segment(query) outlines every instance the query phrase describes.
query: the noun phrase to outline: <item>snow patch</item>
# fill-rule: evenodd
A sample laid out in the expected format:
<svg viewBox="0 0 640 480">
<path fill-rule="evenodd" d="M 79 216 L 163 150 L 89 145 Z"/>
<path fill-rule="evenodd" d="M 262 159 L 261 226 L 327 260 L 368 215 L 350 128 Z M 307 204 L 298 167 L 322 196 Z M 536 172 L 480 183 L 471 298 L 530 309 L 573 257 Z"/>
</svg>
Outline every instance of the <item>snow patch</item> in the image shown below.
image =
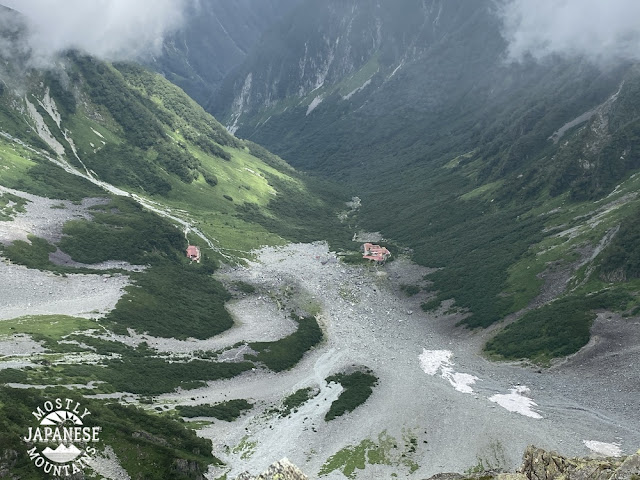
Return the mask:
<svg viewBox="0 0 640 480">
<path fill-rule="evenodd" d="M 227 129 L 233 136 L 239 128 L 238 123 L 245 107 L 249 103 L 252 86 L 252 82 L 253 78 L 252 73 L 249 73 L 246 78 L 241 92 L 238 97 L 235 98 L 232 105 L 232 116 L 231 114 L 232 123 L 226 127 Z"/>
<path fill-rule="evenodd" d="M 448 380 L 454 389 L 462 393 L 473 394 L 474 392 L 472 386 L 479 378 L 470 374 L 455 372 L 449 368 L 443 367 L 442 377 Z"/>
<path fill-rule="evenodd" d="M 390 78 L 392 78 L 404 65 L 404 59 L 393 71 L 389 77 Z"/>
<path fill-rule="evenodd" d="M 98 136 L 103 139 L 104 139 L 104 136 L 99 132 L 91 127 L 91 130 Z"/>
<path fill-rule="evenodd" d="M 320 95 L 313 99 L 313 100 L 308 107 L 306 114 L 306 116 L 307 116 L 321 104 L 324 99 L 325 98 L 321 95 Z"/>
<path fill-rule="evenodd" d="M 429 351 L 423 348 L 423 353 L 419 357 L 421 367 L 425 373 L 433 377 L 443 365 L 449 365 L 452 352 L 445 350 L 435 350 Z"/>
<path fill-rule="evenodd" d="M 542 419 L 543 417 L 538 413 L 532 409 L 538 405 L 530 398 L 524 395 L 531 391 L 525 386 L 516 386 L 510 390 L 510 394 L 497 394 L 489 398 L 490 401 L 496 403 L 507 410 L 516 413 L 536 419 Z"/>
<path fill-rule="evenodd" d="M 351 98 L 352 96 L 366 88 L 367 86 L 371 84 L 371 79 L 368 79 L 365 83 L 351 92 L 345 96 L 342 96 L 343 100 L 347 100 Z"/>
<path fill-rule="evenodd" d="M 51 117 L 59 128 L 61 127 L 61 116 L 58 110 L 55 102 L 50 95 L 50 90 L 47 86 L 44 97 L 42 101 L 38 100 L 38 102 L 42 107 Z"/>
<path fill-rule="evenodd" d="M 610 457 L 620 457 L 622 454 L 621 444 L 617 443 L 608 443 L 596 441 L 588 440 L 584 440 L 583 442 L 586 447 L 592 451 L 599 454 Z"/>
<path fill-rule="evenodd" d="M 64 148 L 53 135 L 46 124 L 42 116 L 34 105 L 25 97 L 25 101 L 29 117 L 34 121 L 37 135 L 59 156 L 63 156 L 65 152 Z"/>
<path fill-rule="evenodd" d="M 451 362 L 452 352 L 447 350 L 429 350 L 423 349 L 423 353 L 419 357 L 421 367 L 425 373 L 431 376 L 435 376 L 440 371 L 440 376 L 447 381 L 458 391 L 462 393 L 473 394 L 474 392 L 472 386 L 479 378 L 470 374 L 455 372 L 453 368 L 454 364 Z"/>
</svg>

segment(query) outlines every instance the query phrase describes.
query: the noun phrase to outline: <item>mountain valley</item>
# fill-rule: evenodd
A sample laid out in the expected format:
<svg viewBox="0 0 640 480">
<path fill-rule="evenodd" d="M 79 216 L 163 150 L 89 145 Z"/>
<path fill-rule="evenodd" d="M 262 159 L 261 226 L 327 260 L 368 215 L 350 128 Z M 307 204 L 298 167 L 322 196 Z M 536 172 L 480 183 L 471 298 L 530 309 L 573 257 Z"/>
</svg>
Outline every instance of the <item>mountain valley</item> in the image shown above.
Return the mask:
<svg viewBox="0 0 640 480">
<path fill-rule="evenodd" d="M 376 3 L 298 0 L 257 3 L 249 0 L 229 5 L 216 1 L 191 3 L 182 28 L 166 36 L 161 54 L 150 60 L 103 60 L 73 48 L 58 54 L 47 68 L 36 67 L 21 39 L 31 26 L 11 9 L 0 16 L 0 122 L 0 478 L 42 479 L 23 442 L 35 406 L 62 395 L 90 406 L 90 424 L 101 427 L 101 443 L 83 478 L 232 479 L 245 471 L 260 472 L 285 456 L 312 478 L 426 478 L 448 470 L 467 474 L 516 469 L 528 444 L 574 456 L 617 457 L 634 454 L 639 446 L 640 277 L 638 232 L 640 205 L 640 69 L 631 59 L 602 66 L 581 57 L 505 60 L 508 44 L 495 3 L 433 0 Z M 383 244 L 392 254 L 384 264 L 362 259 L 362 243 Z M 186 256 L 187 246 L 197 247 L 197 261 Z"/>
</svg>

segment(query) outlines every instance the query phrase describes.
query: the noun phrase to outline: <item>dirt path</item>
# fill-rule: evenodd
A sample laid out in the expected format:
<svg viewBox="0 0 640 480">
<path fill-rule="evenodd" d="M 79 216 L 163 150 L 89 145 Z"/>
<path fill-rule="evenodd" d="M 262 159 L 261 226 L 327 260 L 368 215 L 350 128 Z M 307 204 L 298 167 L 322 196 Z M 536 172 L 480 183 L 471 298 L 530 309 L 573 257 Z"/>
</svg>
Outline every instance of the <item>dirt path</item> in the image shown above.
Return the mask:
<svg viewBox="0 0 640 480">
<path fill-rule="evenodd" d="M 597 370 L 587 386 L 572 365 L 541 373 L 511 365 L 493 364 L 478 356 L 475 336 L 463 331 L 453 335 L 452 319 L 429 317 L 416 308 L 416 301 L 398 296 L 394 268 L 367 270 L 324 261 L 330 256 L 325 244 L 300 244 L 277 248 L 266 248 L 257 253 L 259 261 L 224 274 L 272 291 L 291 284 L 322 305 L 327 340 L 305 357 L 297 367 L 280 375 L 256 370 L 229 381 L 215 382 L 203 389 L 161 396 L 160 402 L 195 404 L 215 402 L 233 398 L 250 398 L 257 403 L 252 415 L 231 423 L 217 422 L 200 433 L 214 441 L 214 453 L 233 466 L 230 477 L 244 470 L 263 471 L 270 463 L 285 456 L 314 476 L 328 457 L 347 445 L 356 445 L 366 438 L 376 439 L 384 432 L 401 442 L 403 435 L 416 435 L 417 451 L 412 456 L 421 467 L 410 476 L 408 469 L 377 465 L 360 472 L 357 478 L 387 478 L 394 471 L 408 478 L 424 478 L 441 471 L 463 471 L 483 460 L 485 465 L 510 468 L 518 466 L 522 450 L 530 443 L 576 456 L 591 453 L 584 442 L 599 442 L 620 447 L 622 452 L 634 453 L 640 444 L 640 413 L 625 406 L 631 396 L 640 397 L 637 372 L 626 371 L 625 393 L 610 390 L 607 382 L 600 382 Z M 381 381 L 371 398 L 354 412 L 327 424 L 322 418 L 342 387 L 326 384 L 323 378 L 355 364 L 371 367 Z M 319 386 L 321 394 L 288 419 L 264 415 L 264 411 L 290 393 L 305 386 Z M 591 400 L 583 401 L 586 392 Z"/>
</svg>

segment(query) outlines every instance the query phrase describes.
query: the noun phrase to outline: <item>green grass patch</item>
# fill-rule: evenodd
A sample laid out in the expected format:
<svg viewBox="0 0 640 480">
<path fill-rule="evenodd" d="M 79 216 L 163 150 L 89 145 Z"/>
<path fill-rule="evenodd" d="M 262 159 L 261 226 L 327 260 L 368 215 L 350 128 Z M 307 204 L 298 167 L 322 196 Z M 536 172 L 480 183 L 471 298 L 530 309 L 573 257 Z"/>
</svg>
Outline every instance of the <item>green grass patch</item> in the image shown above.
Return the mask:
<svg viewBox="0 0 640 480">
<path fill-rule="evenodd" d="M 387 447 L 391 445 L 379 445 L 369 439 L 365 439 L 359 445 L 345 447 L 327 460 L 320 470 L 318 475 L 323 476 L 337 470 L 341 471 L 347 478 L 355 478 L 357 474 L 357 470 L 364 470 L 367 465 L 374 465 L 389 464 L 390 460 L 387 455 Z"/>
<path fill-rule="evenodd" d="M 376 376 L 370 371 L 361 372 L 361 370 L 350 374 L 339 374 L 331 376 L 326 379 L 327 382 L 335 382 L 341 384 L 344 389 L 338 398 L 332 404 L 329 410 L 325 416 L 325 421 L 329 421 L 344 414 L 352 411 L 365 402 L 373 392 L 372 388 L 377 384 L 378 380 Z"/>
<path fill-rule="evenodd" d="M 460 155 L 451 160 L 443 166 L 443 168 L 448 169 L 452 169 L 458 167 L 461 161 L 471 158 L 474 156 L 475 151 L 471 151 L 462 155 Z"/>
<path fill-rule="evenodd" d="M 254 405 L 243 399 L 236 399 L 212 405 L 184 406 L 179 406 L 176 408 L 180 416 L 189 418 L 202 417 L 211 417 L 229 422 L 233 421 L 240 417 L 244 412 L 253 408 Z"/>
<path fill-rule="evenodd" d="M 75 333 L 97 328 L 98 324 L 94 321 L 82 318 L 59 315 L 49 315 L 45 316 L 28 316 L 22 317 L 12 320 L 5 320 L 0 322 L 0 337 L 9 335 L 20 334 L 27 334 L 37 341 L 45 341 L 45 346 L 53 348 L 57 341 L 68 335 Z"/>
<path fill-rule="evenodd" d="M 101 188 L 82 178 L 68 173 L 61 168 L 34 153 L 18 147 L 13 148 L 0 143 L 0 164 L 10 168 L 3 172 L 0 182 L 4 186 L 36 195 L 53 199 L 79 201 L 87 197 L 103 197 L 107 195 Z"/>
<path fill-rule="evenodd" d="M 379 71 L 379 64 L 377 56 L 374 56 L 355 73 L 341 82 L 336 87 L 339 93 L 343 96 L 349 95 L 351 93 L 355 90 L 361 87 Z"/>
<path fill-rule="evenodd" d="M 346 478 L 356 478 L 361 470 L 366 469 L 368 465 L 385 465 L 396 467 L 397 471 L 391 474 L 391 478 L 406 478 L 420 468 L 414 459 L 416 452 L 417 440 L 415 436 L 403 434 L 404 445 L 399 444 L 396 439 L 384 431 L 378 435 L 377 440 L 365 439 L 357 445 L 349 446 L 343 448 L 333 455 L 324 463 L 319 472 L 320 476 L 328 475 L 335 471 L 340 471 Z"/>
<path fill-rule="evenodd" d="M 251 441 L 249 436 L 245 435 L 238 444 L 231 451 L 236 454 L 240 453 L 240 458 L 245 460 L 251 457 L 255 451 L 258 444 L 258 441 Z"/>
<path fill-rule="evenodd" d="M 460 196 L 462 200 L 470 201 L 479 197 L 490 200 L 490 196 L 496 192 L 502 185 L 505 182 L 501 180 L 485 184 L 470 191 Z"/>
<path fill-rule="evenodd" d="M 293 314 L 293 318 L 298 324 L 298 328 L 296 332 L 280 340 L 273 342 L 258 342 L 250 343 L 249 346 L 258 353 L 253 357 L 256 362 L 262 363 L 275 372 L 283 371 L 291 368 L 297 364 L 308 350 L 319 343 L 323 337 L 323 333 L 314 317 L 299 317 Z"/>
</svg>

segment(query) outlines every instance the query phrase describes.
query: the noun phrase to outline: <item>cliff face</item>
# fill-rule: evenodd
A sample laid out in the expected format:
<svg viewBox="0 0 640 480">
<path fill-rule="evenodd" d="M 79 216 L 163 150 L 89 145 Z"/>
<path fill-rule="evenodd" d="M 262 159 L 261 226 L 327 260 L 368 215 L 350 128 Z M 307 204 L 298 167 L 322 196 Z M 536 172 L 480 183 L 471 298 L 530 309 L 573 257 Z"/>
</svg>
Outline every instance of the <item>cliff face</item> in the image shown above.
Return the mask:
<svg viewBox="0 0 640 480">
<path fill-rule="evenodd" d="M 210 106 L 215 113 L 226 121 L 230 129 L 247 138 L 254 135 L 272 141 L 271 135 L 263 129 L 268 122 L 274 123 L 276 129 L 299 122 L 310 123 L 313 128 L 321 115 L 310 115 L 322 102 L 322 111 L 355 112 L 366 102 L 377 103 L 376 95 L 403 104 L 409 102 L 413 107 L 431 109 L 446 102 L 451 91 L 442 87 L 473 78 L 461 88 L 471 89 L 495 62 L 495 55 L 503 44 L 494 18 L 489 11 L 489 2 L 442 1 L 384 0 L 372 5 L 353 0 L 331 2 L 305 1 L 301 9 L 294 12 L 270 29 L 240 67 L 228 76 Z M 464 63 L 468 76 L 462 79 L 457 65 L 452 58 Z M 375 114 L 377 105 L 368 105 L 373 109 L 367 114 Z M 388 113 L 388 107 L 377 112 Z"/>
<path fill-rule="evenodd" d="M 300 0 L 236 0 L 232 2 L 220 0 L 190 3 L 185 13 L 186 21 L 184 28 L 167 37 L 164 43 L 162 54 L 151 61 L 150 66 L 184 89 L 189 95 L 205 107 L 225 76 L 244 60 L 248 52 L 258 41 L 263 32 L 283 16 L 295 8 Z"/>
<path fill-rule="evenodd" d="M 634 455 L 624 458 L 570 458 L 564 457 L 554 452 L 550 452 L 529 445 L 523 456 L 523 463 L 519 471 L 515 473 L 507 473 L 492 471 L 488 471 L 471 474 L 443 473 L 433 476 L 428 480 L 640 480 L 640 450 Z M 260 475 L 254 477 L 247 473 L 239 475 L 236 480 L 306 480 L 310 479 L 286 458 L 268 467 L 267 471 Z"/>
</svg>

